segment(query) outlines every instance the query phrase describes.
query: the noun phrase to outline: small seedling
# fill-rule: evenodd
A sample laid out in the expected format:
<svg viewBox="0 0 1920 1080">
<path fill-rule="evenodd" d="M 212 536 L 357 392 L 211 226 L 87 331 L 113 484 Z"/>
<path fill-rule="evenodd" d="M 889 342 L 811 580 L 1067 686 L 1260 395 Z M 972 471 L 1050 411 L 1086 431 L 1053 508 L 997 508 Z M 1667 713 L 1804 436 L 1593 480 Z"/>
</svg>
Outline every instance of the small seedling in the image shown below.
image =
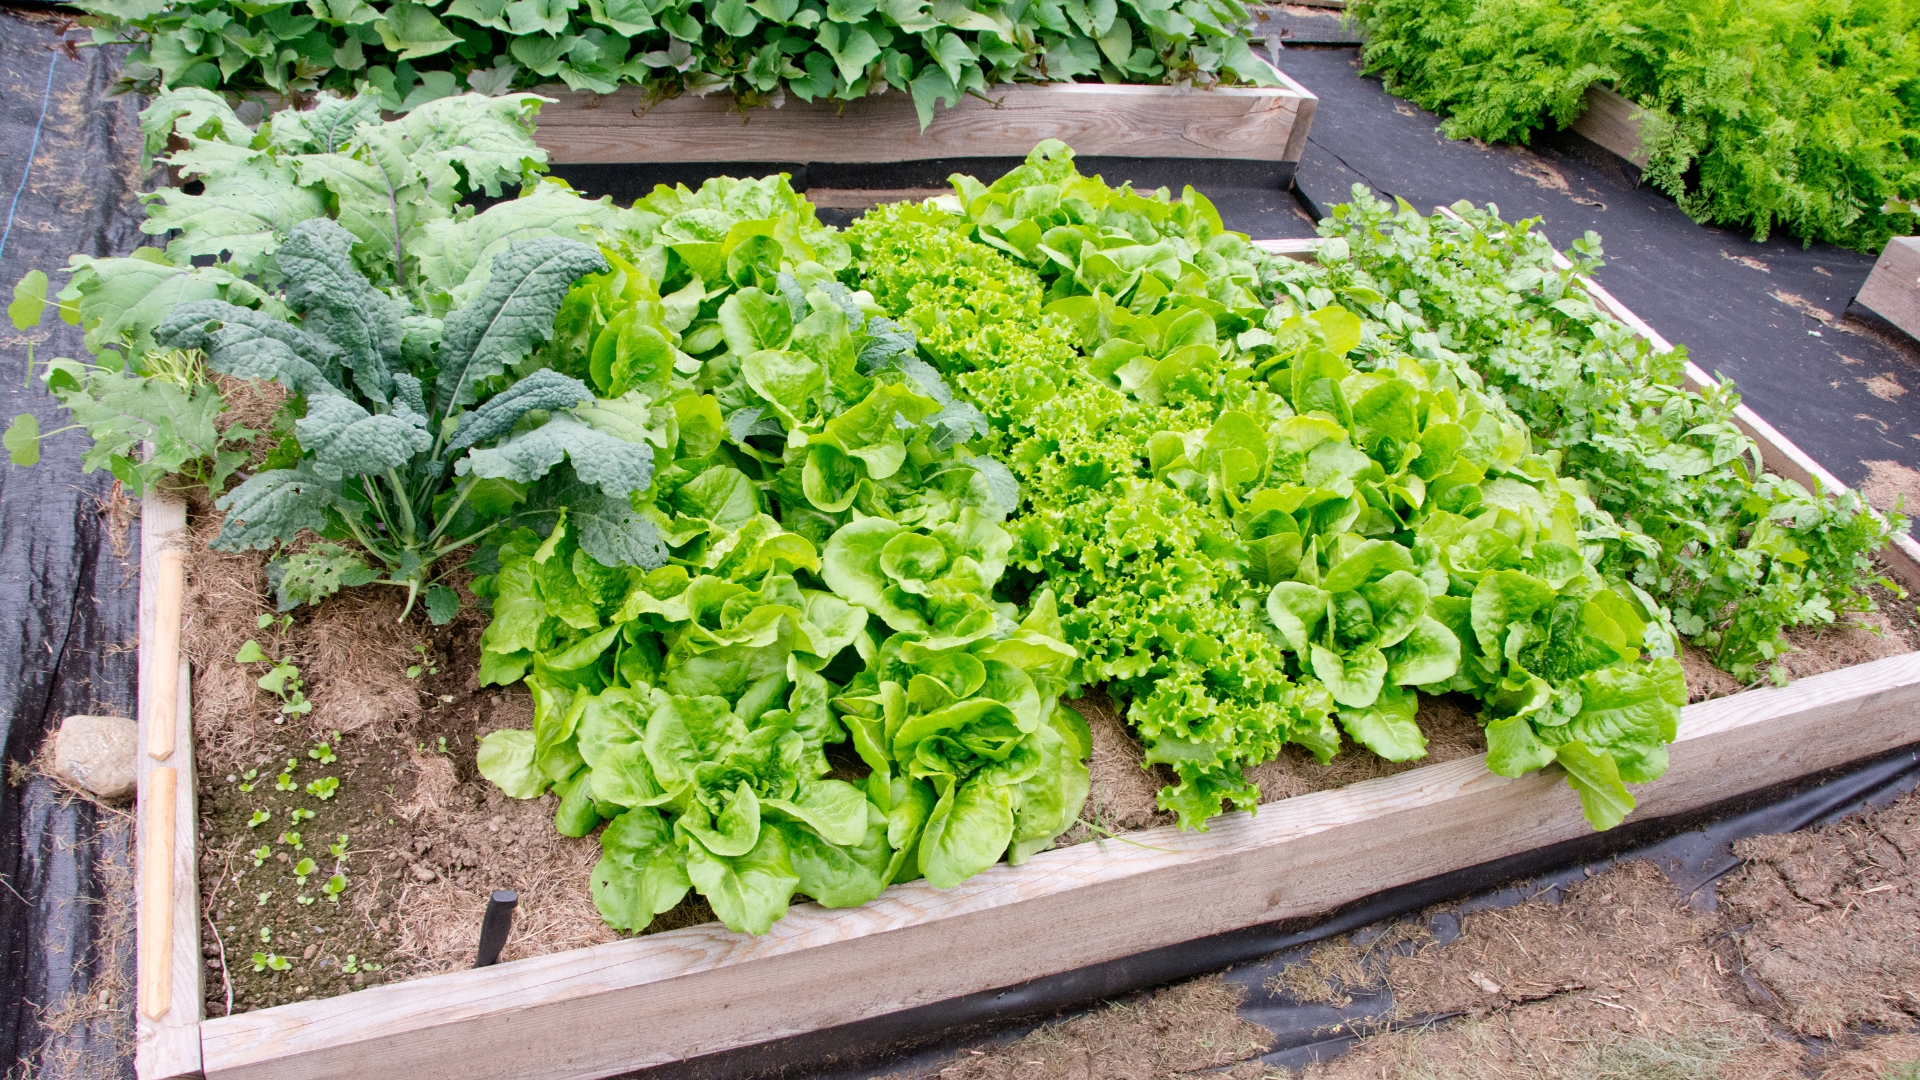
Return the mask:
<svg viewBox="0 0 1920 1080">
<path fill-rule="evenodd" d="M 342 972 L 346 974 L 357 974 L 360 970 L 360 966 L 356 954 L 349 953 L 346 957 L 341 966 Z"/>
<path fill-rule="evenodd" d="M 271 897 L 271 892 L 264 891 L 257 894 L 256 906 L 265 906 Z"/>
<path fill-rule="evenodd" d="M 348 834 L 340 834 L 337 841 L 328 845 L 328 852 L 337 859 L 343 858 L 347 850 L 349 839 Z"/>
<path fill-rule="evenodd" d="M 330 764 L 337 760 L 337 756 L 332 749 L 329 743 L 321 742 L 308 751 L 308 756 L 322 764 Z"/>
<path fill-rule="evenodd" d="M 240 783 L 238 790 L 242 792 L 250 792 L 254 790 L 254 782 L 257 778 L 260 771 L 256 768 L 247 770 L 245 773 L 241 774 L 241 778 L 244 782 Z"/>
<path fill-rule="evenodd" d="M 306 785 L 306 792 L 323 801 L 330 800 L 334 795 L 339 786 L 339 780 L 334 777 L 324 777 Z"/>
<path fill-rule="evenodd" d="M 335 872 L 323 885 L 322 890 L 330 902 L 337 903 L 340 894 L 345 890 L 347 883 L 344 875 Z"/>
<path fill-rule="evenodd" d="M 296 903 L 304 906 L 313 904 L 315 902 L 314 898 L 303 894 L 296 897 Z"/>
<path fill-rule="evenodd" d="M 272 938 L 272 932 L 270 926 L 263 926 L 260 930 L 260 939 L 263 944 L 267 944 L 271 942 Z"/>
<path fill-rule="evenodd" d="M 315 816 L 315 812 L 309 809 L 297 807 L 290 812 L 291 819 L 296 823 L 303 820 L 310 820 Z"/>
<path fill-rule="evenodd" d="M 435 675 L 439 673 L 436 661 L 424 644 L 415 644 L 413 649 L 419 658 L 419 662 L 409 666 L 406 670 L 406 677 L 410 679 L 419 678 L 422 674 Z"/>
<path fill-rule="evenodd" d="M 238 663 L 272 663 L 270 670 L 255 682 L 258 687 L 276 695 L 282 702 L 281 713 L 288 715 L 302 715 L 312 712 L 312 703 L 305 698 L 303 691 L 304 683 L 300 676 L 300 668 L 285 660 L 276 660 L 266 654 L 257 641 L 248 639 L 234 657 Z"/>
<path fill-rule="evenodd" d="M 303 838 L 300 832 L 288 830 L 283 832 L 279 838 L 280 842 L 289 846 L 296 850 L 304 850 Z"/>
<path fill-rule="evenodd" d="M 277 777 L 275 786 L 277 790 L 285 792 L 295 790 L 298 785 L 293 779 L 290 772 L 283 772 Z"/>
<path fill-rule="evenodd" d="M 256 617 L 256 625 L 258 629 L 265 630 L 278 626 L 278 630 L 283 633 L 290 629 L 293 621 L 291 614 L 278 616 L 268 613 L 262 613 Z"/>
<path fill-rule="evenodd" d="M 317 867 L 313 859 L 309 857 L 300 860 L 293 868 L 299 886 L 304 887 L 309 875 L 313 874 Z"/>
<path fill-rule="evenodd" d="M 272 854 L 270 846 L 264 844 L 250 852 L 253 858 L 255 867 L 261 866 Z M 285 838 L 284 833 L 282 839 L 284 843 Z"/>
<path fill-rule="evenodd" d="M 272 817 L 271 812 L 264 810 L 257 810 L 251 815 L 248 825 L 249 829 L 254 828 L 268 821 Z"/>
<path fill-rule="evenodd" d="M 254 952 L 252 959 L 254 972 L 263 972 L 270 969 L 277 972 L 289 970 L 291 963 L 287 959 L 276 954 L 263 952 Z"/>
</svg>

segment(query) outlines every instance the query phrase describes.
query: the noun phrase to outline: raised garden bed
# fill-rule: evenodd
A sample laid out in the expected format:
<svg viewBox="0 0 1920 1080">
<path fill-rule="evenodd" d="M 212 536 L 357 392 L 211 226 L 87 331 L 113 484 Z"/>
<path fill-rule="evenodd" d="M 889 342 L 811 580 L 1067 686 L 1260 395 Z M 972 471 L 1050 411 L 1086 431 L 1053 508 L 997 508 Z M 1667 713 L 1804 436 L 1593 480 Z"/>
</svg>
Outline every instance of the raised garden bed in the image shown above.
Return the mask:
<svg viewBox="0 0 1920 1080">
<path fill-rule="evenodd" d="M 1304 147 L 1318 98 L 1276 68 L 1280 87 L 1185 87 L 1072 83 L 1004 85 L 938 112 L 923 130 L 911 98 L 902 92 L 873 95 L 851 102 L 789 100 L 781 107 L 742 111 L 730 95 L 684 96 L 649 105 L 643 90 L 629 86 L 605 96 L 572 92 L 558 85 L 540 90 L 557 101 L 542 108 L 537 138 L 555 163 L 796 162 L 873 163 L 952 158 L 1023 157 L 1039 141 L 1059 138 L 1085 156 L 1220 159 L 1298 163 Z"/>
<path fill-rule="evenodd" d="M 142 911 L 140 1076 L 331 1077 L 362 1071 L 430 1077 L 599 1077 L 821 1030 L 1260 923 L 1315 914 L 1368 894 L 1587 834 L 1579 802 L 1555 774 L 1509 779 L 1487 772 L 1482 755 L 1446 761 L 1217 818 L 1207 834 L 1160 828 L 1127 834 L 1127 843 L 1085 843 L 1041 853 L 1023 867 L 997 866 L 951 890 L 901 884 L 864 907 L 834 911 L 803 904 L 757 939 L 710 924 L 203 1020 L 191 755 L 184 679 L 172 751 L 143 763 L 140 811 Z M 1670 816 L 1920 740 L 1920 655 L 1906 654 L 1686 707 L 1666 776 L 1640 789 L 1635 821 Z M 166 662 L 157 575 L 143 573 L 141 717 L 143 745 L 165 721 L 147 698 L 150 665 Z M 1737 417 L 1775 472 L 1838 491 L 1829 473 L 1745 409 Z M 150 498 L 143 512 L 143 567 L 165 567 L 161 550 L 186 521 L 181 505 Z M 154 812 L 155 766 L 176 769 L 175 815 Z M 1660 347 L 1666 343 L 1602 290 L 1588 284 L 1593 299 Z M 1920 566 L 1909 541 L 1884 552 L 1886 565 L 1911 582 Z M 171 824 L 173 858 L 156 864 L 154 832 Z M 1311 257 L 1311 245 L 1275 242 L 1267 250 Z M 150 902 L 163 891 L 173 900 L 165 909 Z"/>
</svg>

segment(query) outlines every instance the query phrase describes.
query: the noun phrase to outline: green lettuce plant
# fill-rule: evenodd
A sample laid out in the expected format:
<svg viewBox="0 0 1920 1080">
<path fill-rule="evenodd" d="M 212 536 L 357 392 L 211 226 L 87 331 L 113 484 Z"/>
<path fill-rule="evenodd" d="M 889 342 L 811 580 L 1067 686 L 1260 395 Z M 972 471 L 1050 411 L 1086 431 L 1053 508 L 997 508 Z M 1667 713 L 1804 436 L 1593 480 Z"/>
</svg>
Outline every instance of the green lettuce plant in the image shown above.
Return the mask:
<svg viewBox="0 0 1920 1080">
<path fill-rule="evenodd" d="M 995 593 L 1011 542 L 1000 522 L 1017 501 L 1006 468 L 967 449 L 985 421 L 916 355 L 915 339 L 833 278 L 848 253 L 781 178 L 659 190 L 634 209 L 659 221 L 653 244 L 626 248 L 566 299 L 544 358 L 628 402 L 649 402 L 662 451 L 648 514 L 672 559 L 656 571 L 610 568 L 572 541 L 567 520 L 545 536 L 523 530 L 491 554 L 499 569 L 474 585 L 493 600 L 494 620 L 483 636 L 483 682 L 525 681 L 536 698 L 533 730 L 492 732 L 482 743 L 481 772 L 513 796 L 559 792 L 558 828 L 584 836 L 606 819 L 594 896 L 610 925 L 638 931 L 695 888 L 734 929 L 763 934 L 798 891 L 830 907 L 865 903 L 892 882 L 922 876 L 949 887 L 1006 857 L 1019 862 L 1074 823 L 1087 790 L 1085 725 L 1056 705 L 1072 650 L 1058 639 L 1050 599 L 1035 598 L 1025 619 Z M 828 778 L 827 748 L 848 739 L 871 773 L 859 785 Z"/>
<path fill-rule="evenodd" d="M 1662 353 L 1585 301 L 1574 279 L 1599 265 L 1599 238 L 1590 235 L 1573 246 L 1574 266 L 1556 270 L 1551 245 L 1526 222 L 1504 223 L 1495 213 L 1459 203 L 1452 218 L 1387 205 L 1359 192 L 1327 224 L 1330 239 L 1318 267 L 1276 259 L 1274 288 L 1300 305 L 1319 295 L 1339 295 L 1365 317 L 1364 337 L 1378 350 L 1404 349 L 1442 361 L 1461 378 L 1484 379 L 1559 462 L 1562 475 L 1583 481 L 1589 498 L 1613 519 L 1584 538 L 1603 552 L 1597 564 L 1606 579 L 1628 581 L 1670 610 L 1674 627 L 1741 679 L 1754 679 L 1787 649 L 1783 627 L 1826 624 L 1871 607 L 1870 584 L 1895 587 L 1877 571 L 1871 557 L 1905 521 L 1898 515 L 1876 515 L 1854 494 L 1810 493 L 1793 481 L 1762 472 L 1758 449 L 1732 422 L 1738 396 L 1729 383 L 1707 396 L 1682 388 L 1684 349 Z"/>
<path fill-rule="evenodd" d="M 1172 768 L 1181 781 L 1160 797 L 1188 826 L 1259 795 L 1243 771 L 1294 741 L 1326 760 L 1346 737 L 1393 761 L 1426 753 L 1416 719 L 1419 693 L 1469 692 L 1504 740 L 1525 729 L 1534 746 L 1563 747 L 1590 822 L 1608 828 L 1632 805 L 1624 784 L 1655 776 L 1684 701 L 1667 613 L 1649 594 L 1597 568 L 1608 548 L 1655 548 L 1590 498 L 1587 483 L 1561 475 L 1558 456 L 1535 453 L 1527 426 L 1454 355 L 1376 332 L 1385 290 L 1306 269 L 1295 279 L 1222 229 L 1202 199 L 1120 191 L 1077 174 L 1064 147 L 1042 145 L 1024 167 L 990 186 L 956 177 L 951 201 L 873 213 L 852 231 L 864 283 L 906 324 L 927 330 L 922 347 L 980 402 L 1028 501 L 1012 524 L 1013 560 L 1063 597 L 1062 628 L 1083 656 L 1073 676 L 1133 691 L 1128 714 L 1152 761 Z M 1506 576 L 1483 583 L 1491 572 L 1541 574 L 1557 599 L 1541 608 L 1500 607 Z M 1516 775 L 1558 757 L 1501 752 L 1497 766 Z M 1565 647 L 1580 661 L 1535 657 Z"/>
</svg>

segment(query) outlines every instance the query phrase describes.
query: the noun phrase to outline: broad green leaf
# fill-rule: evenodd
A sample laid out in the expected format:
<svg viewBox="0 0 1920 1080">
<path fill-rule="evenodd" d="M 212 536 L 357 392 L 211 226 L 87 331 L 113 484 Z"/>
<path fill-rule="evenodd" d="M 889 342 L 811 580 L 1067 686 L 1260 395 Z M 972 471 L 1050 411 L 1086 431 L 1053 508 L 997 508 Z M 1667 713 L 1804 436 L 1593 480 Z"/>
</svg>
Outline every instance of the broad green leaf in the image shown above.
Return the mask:
<svg viewBox="0 0 1920 1080">
<path fill-rule="evenodd" d="M 397 0 L 374 25 L 387 49 L 396 53 L 399 60 L 411 60 L 445 51 L 460 41 L 460 36 L 447 28 L 426 5 Z"/>
<path fill-rule="evenodd" d="M 40 431 L 37 417 L 30 413 L 23 413 L 15 416 L 8 426 L 3 441 L 12 464 L 29 468 L 40 461 Z"/>
<path fill-rule="evenodd" d="M 481 739 L 476 765 L 482 776 L 514 798 L 527 799 L 538 797 L 545 792 L 550 782 L 534 765 L 534 732 L 518 729 L 494 731 Z"/>
<path fill-rule="evenodd" d="M 1488 745 L 1488 769 L 1502 776 L 1517 777 L 1555 761 L 1555 751 L 1537 738 L 1527 717 L 1520 715 L 1490 721 L 1486 726 Z"/>
<path fill-rule="evenodd" d="M 723 923 L 736 932 L 763 934 L 785 913 L 798 881 L 781 830 L 769 828 L 760 830 L 759 842 L 750 853 L 730 859 L 709 854 L 696 840 L 688 849 L 687 874 Z"/>
<path fill-rule="evenodd" d="M 1579 795 L 1586 819 L 1595 829 L 1604 831 L 1619 825 L 1635 806 L 1635 800 L 1625 787 L 1612 757 L 1593 750 L 1577 740 L 1555 747 L 1555 758 L 1566 772 L 1569 783 Z"/>
<path fill-rule="evenodd" d="M 1340 724 L 1352 739 L 1386 760 L 1398 762 L 1419 759 L 1426 755 L 1426 741 L 1416 722 L 1417 694 L 1389 684 L 1383 690 L 1372 706 L 1361 708 L 1342 708 L 1339 713 Z"/>
<path fill-rule="evenodd" d="M 960 783 L 937 803 L 924 828 L 919 845 L 919 869 L 928 882 L 937 888 L 953 888 L 998 861 L 1010 843 L 1014 822 L 1011 789 L 979 780 Z"/>
<path fill-rule="evenodd" d="M 43 270 L 34 269 L 27 272 L 14 286 L 12 302 L 8 306 L 8 314 L 15 330 L 25 330 L 37 326 L 43 317 L 49 279 Z"/>
<path fill-rule="evenodd" d="M 1381 692 L 1388 669 L 1388 661 L 1378 648 L 1368 645 L 1344 655 L 1316 643 L 1310 649 L 1311 669 L 1341 706 L 1364 708 L 1373 704 Z"/>
</svg>

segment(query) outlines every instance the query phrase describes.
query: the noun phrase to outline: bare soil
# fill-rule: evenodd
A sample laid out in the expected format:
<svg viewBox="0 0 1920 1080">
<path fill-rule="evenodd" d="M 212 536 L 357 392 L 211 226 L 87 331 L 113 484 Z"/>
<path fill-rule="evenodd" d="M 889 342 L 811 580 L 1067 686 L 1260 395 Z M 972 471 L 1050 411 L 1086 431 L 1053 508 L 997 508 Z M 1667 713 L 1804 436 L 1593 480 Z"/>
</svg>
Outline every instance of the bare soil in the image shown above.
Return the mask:
<svg viewBox="0 0 1920 1080">
<path fill-rule="evenodd" d="M 1819 829 L 1740 842 L 1734 851 L 1748 861 L 1719 883 L 1717 911 L 1691 910 L 1652 862 L 1632 862 L 1573 886 L 1558 905 L 1542 900 L 1462 915 L 1459 936 L 1443 946 L 1419 923 L 1400 924 L 1361 947 L 1344 938 L 1328 941 L 1265 987 L 1296 1001 L 1341 1004 L 1356 990 L 1391 988 L 1395 1009 L 1347 1054 L 1294 1075 L 1312 1080 L 1554 1078 L 1587 1080 L 1760 1080 L 1812 1077 L 1827 1080 L 1910 1080 L 1920 1069 L 1920 793 L 1885 808 Z M 993 1077 L 1167 1076 L 1199 1071 L 1240 1078 L 1289 1076 L 1258 1062 L 1268 1037 L 1239 1021 L 1233 989 L 1214 976 L 1139 996 L 1045 1028 L 1006 1046 L 975 1048 L 927 1070 L 889 1075 L 888 1080 Z M 1206 1043 L 1220 1052 L 1204 1060 L 1178 1057 L 1179 1049 Z M 1136 1062 L 1152 1062 L 1152 1073 L 1126 1072 Z"/>
<path fill-rule="evenodd" d="M 262 626 L 274 613 L 260 553 L 223 554 L 204 547 L 218 529 L 219 514 L 204 502 L 191 506 L 185 643 L 194 667 L 194 722 L 200 786 L 201 885 L 207 1016 L 220 1016 L 471 965 L 487 896 L 496 888 L 515 888 L 521 897 L 505 960 L 613 940 L 586 888 L 598 841 L 562 837 L 553 829 L 554 797 L 523 801 L 507 798 L 477 775 L 477 737 L 498 728 L 531 726 L 531 701 L 523 687 L 478 687 L 478 642 L 486 617 L 470 607 L 446 627 L 432 627 L 419 611 L 402 623 L 398 589 L 355 589 Z M 248 639 L 273 658 L 297 665 L 311 712 L 285 712 L 281 699 L 257 686 L 272 664 L 235 661 Z M 653 931 L 709 921 L 710 909 L 696 899 L 656 921 Z M 323 886 L 338 872 L 346 887 L 331 898 Z M 329 779 L 339 784 L 325 797 L 307 786 Z"/>
</svg>

